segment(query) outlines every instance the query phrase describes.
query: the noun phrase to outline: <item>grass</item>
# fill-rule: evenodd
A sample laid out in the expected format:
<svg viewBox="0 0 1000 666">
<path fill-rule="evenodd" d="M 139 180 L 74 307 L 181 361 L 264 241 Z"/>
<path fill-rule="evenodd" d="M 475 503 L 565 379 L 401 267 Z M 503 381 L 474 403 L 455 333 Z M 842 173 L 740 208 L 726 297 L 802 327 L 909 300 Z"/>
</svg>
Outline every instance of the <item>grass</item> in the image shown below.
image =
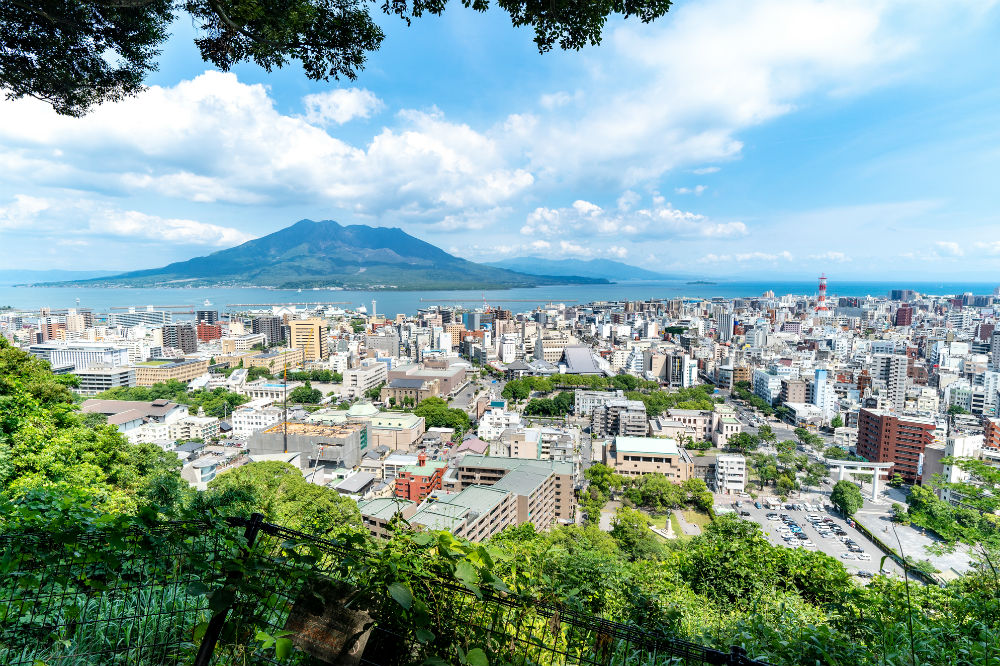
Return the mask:
<svg viewBox="0 0 1000 666">
<path fill-rule="evenodd" d="M 667 515 L 654 516 L 647 513 L 646 515 L 650 522 L 653 526 L 662 529 L 666 529 Z"/>
<path fill-rule="evenodd" d="M 683 512 L 684 519 L 690 523 L 699 526 L 699 528 L 703 528 L 711 522 L 711 518 L 708 514 L 698 511 L 689 509 L 685 509 Z"/>
<path fill-rule="evenodd" d="M 669 517 L 670 521 L 675 537 L 680 538 L 684 536 L 683 532 L 681 528 L 679 520 L 676 513 L 672 512 Z"/>
</svg>

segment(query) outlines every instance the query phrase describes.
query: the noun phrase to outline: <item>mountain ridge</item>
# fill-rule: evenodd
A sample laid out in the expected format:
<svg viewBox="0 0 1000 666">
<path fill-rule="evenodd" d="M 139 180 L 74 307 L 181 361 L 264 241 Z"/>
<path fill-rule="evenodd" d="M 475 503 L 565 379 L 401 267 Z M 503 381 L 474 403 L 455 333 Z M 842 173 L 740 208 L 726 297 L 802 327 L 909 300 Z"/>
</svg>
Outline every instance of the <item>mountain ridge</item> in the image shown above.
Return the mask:
<svg viewBox="0 0 1000 666">
<path fill-rule="evenodd" d="M 521 287 L 557 284 L 605 284 L 607 280 L 577 276 L 534 275 L 475 263 L 455 256 L 396 227 L 344 226 L 332 220 L 317 221 L 303 219 L 287 227 L 231 248 L 157 268 L 138 270 L 100 278 L 49 284 L 45 286 L 253 286 L 282 288 L 471 289 Z"/>
<path fill-rule="evenodd" d="M 538 275 L 568 274 L 594 278 L 606 279 L 612 282 L 634 280 L 656 280 L 673 279 L 680 277 L 636 267 L 622 262 L 602 258 L 584 259 L 553 259 L 531 256 L 524 256 L 485 263 L 484 265 Z"/>
</svg>

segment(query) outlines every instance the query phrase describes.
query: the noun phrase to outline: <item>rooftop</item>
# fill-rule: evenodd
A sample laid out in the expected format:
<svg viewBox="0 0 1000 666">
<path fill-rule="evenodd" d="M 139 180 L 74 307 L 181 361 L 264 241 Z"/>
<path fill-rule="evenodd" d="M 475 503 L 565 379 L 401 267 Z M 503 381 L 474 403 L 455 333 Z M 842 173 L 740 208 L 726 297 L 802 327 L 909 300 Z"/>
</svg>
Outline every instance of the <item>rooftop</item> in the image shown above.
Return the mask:
<svg viewBox="0 0 1000 666">
<path fill-rule="evenodd" d="M 614 441 L 614 445 L 618 453 L 634 453 L 668 455 L 679 455 L 679 449 L 675 440 L 670 438 L 635 437 L 621 436 L 617 436 Z"/>
<path fill-rule="evenodd" d="M 491 469 L 503 469 L 510 471 L 524 467 L 533 467 L 537 469 L 546 469 L 557 474 L 574 474 L 573 463 L 569 462 L 492 456 L 469 454 L 461 460 L 460 467 L 464 469 L 470 468 Z"/>
<path fill-rule="evenodd" d="M 551 476 L 552 472 L 549 470 L 542 470 L 536 467 L 524 467 L 512 471 L 491 487 L 498 489 L 510 491 L 517 495 L 529 496 Z"/>
<path fill-rule="evenodd" d="M 409 500 L 390 498 L 378 498 L 367 501 L 359 502 L 358 507 L 362 515 L 385 521 L 389 520 L 397 513 L 401 513 L 405 507 L 415 503 Z"/>
<path fill-rule="evenodd" d="M 426 461 L 424 465 L 410 465 L 400 468 L 400 473 L 409 473 L 415 475 L 420 475 L 427 476 L 431 475 L 437 470 L 447 468 L 449 462 L 445 461 Z"/>
<path fill-rule="evenodd" d="M 266 434 L 283 434 L 287 429 L 287 433 L 291 435 L 320 436 L 342 436 L 365 429 L 366 425 L 353 423 L 335 424 L 327 424 L 292 422 L 280 422 L 262 431 Z"/>
</svg>

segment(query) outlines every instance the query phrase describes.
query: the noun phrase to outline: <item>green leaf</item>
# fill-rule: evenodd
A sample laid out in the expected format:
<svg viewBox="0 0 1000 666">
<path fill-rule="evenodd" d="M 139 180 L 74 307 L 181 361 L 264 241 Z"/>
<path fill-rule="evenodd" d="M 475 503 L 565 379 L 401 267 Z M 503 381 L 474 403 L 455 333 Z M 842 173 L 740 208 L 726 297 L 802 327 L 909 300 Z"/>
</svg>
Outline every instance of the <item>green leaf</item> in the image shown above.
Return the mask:
<svg viewBox="0 0 1000 666">
<path fill-rule="evenodd" d="M 397 582 L 388 586 L 388 591 L 395 601 L 401 605 L 404 609 L 408 609 L 412 606 L 414 598 L 410 590 L 404 585 Z"/>
<path fill-rule="evenodd" d="M 424 546 L 428 545 L 434 541 L 434 537 L 428 533 L 422 532 L 414 535 L 413 537 L 413 541 L 420 546 Z"/>
<path fill-rule="evenodd" d="M 885 555 L 881 558 L 880 563 L 880 568 L 879 570 L 881 573 L 884 569 L 885 560 L 889 558 L 889 555 Z"/>
<path fill-rule="evenodd" d="M 206 632 L 209 625 L 209 622 L 201 622 L 195 626 L 193 633 L 193 639 L 195 643 L 200 643 Z"/>
<path fill-rule="evenodd" d="M 209 600 L 209 608 L 215 612 L 220 612 L 230 607 L 235 600 L 236 592 L 235 588 L 231 586 L 224 586 L 210 595 Z"/>
<path fill-rule="evenodd" d="M 288 638 L 278 638 L 275 644 L 275 654 L 277 659 L 286 659 L 291 655 L 292 649 L 292 641 Z"/>
<path fill-rule="evenodd" d="M 479 579 L 479 574 L 474 565 L 467 561 L 459 561 L 456 566 L 455 573 L 456 577 L 464 583 L 467 587 L 478 583 Z"/>
<path fill-rule="evenodd" d="M 474 648 L 467 653 L 467 662 L 468 666 L 489 666 L 489 661 L 484 651 L 479 648 Z"/>
<path fill-rule="evenodd" d="M 188 594 L 195 596 L 202 596 L 208 594 L 209 589 L 203 582 L 197 581 L 190 584 L 187 589 Z"/>
<path fill-rule="evenodd" d="M 447 661 L 440 657 L 436 656 L 429 656 L 422 662 L 422 666 L 451 666 L 450 662 Z"/>
<path fill-rule="evenodd" d="M 427 643 L 432 642 L 435 638 L 435 634 L 429 630 L 425 629 L 418 629 L 415 633 L 418 641 L 422 643 Z"/>
</svg>

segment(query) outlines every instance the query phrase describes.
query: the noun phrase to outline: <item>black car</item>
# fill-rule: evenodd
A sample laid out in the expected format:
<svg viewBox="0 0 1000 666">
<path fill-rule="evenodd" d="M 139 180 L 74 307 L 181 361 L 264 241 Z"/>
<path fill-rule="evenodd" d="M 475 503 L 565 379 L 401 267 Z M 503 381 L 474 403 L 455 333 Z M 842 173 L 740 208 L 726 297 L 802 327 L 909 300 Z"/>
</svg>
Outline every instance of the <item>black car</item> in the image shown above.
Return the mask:
<svg viewBox="0 0 1000 666">
<path fill-rule="evenodd" d="M 748 517 L 752 515 L 751 514 L 749 511 L 743 510 L 741 512 L 740 510 L 740 515 Z"/>
</svg>

